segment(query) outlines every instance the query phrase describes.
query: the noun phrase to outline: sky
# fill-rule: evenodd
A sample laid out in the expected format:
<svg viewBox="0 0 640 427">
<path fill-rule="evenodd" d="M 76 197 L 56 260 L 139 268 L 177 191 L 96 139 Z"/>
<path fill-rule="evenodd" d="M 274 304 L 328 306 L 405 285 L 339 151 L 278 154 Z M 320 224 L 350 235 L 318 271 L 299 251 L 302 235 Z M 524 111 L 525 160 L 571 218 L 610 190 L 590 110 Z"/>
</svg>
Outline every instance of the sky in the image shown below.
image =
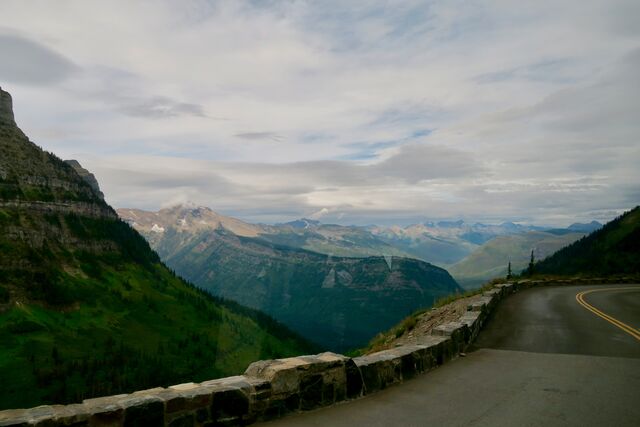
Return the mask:
<svg viewBox="0 0 640 427">
<path fill-rule="evenodd" d="M 189 201 L 254 222 L 278 222 L 304 217 L 345 224 L 407 224 L 428 219 L 505 220 L 558 226 L 580 221 L 608 220 L 640 202 L 640 1 L 517 1 L 274 1 L 168 1 L 64 1 L 0 0 L 0 86 L 13 95 L 16 121 L 33 142 L 65 159 L 76 159 L 96 175 L 110 205 L 153 210 Z"/>
</svg>

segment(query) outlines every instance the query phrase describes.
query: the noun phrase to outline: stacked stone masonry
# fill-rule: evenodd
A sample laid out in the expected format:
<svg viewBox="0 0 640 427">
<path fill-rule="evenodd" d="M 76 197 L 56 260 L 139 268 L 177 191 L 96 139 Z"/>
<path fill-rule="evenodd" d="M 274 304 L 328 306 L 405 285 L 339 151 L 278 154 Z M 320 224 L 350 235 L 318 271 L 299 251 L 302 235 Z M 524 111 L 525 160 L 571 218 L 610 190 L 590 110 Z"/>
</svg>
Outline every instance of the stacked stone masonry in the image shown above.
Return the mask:
<svg viewBox="0 0 640 427">
<path fill-rule="evenodd" d="M 434 328 L 431 336 L 425 336 L 416 344 L 402 346 L 355 358 L 327 352 L 322 354 L 253 362 L 243 375 L 197 383 L 190 383 L 139 391 L 133 393 L 84 400 L 82 404 L 40 406 L 35 408 L 0 411 L 0 426 L 167 426 L 172 427 L 211 426 L 239 426 L 280 417 L 290 413 L 310 410 L 365 396 L 428 371 L 458 356 L 475 338 L 491 312 L 502 298 L 518 290 L 536 285 L 557 284 L 602 283 L 606 280 L 542 282 L 526 281 L 498 285 L 486 292 L 456 321 L 443 324 Z"/>
</svg>

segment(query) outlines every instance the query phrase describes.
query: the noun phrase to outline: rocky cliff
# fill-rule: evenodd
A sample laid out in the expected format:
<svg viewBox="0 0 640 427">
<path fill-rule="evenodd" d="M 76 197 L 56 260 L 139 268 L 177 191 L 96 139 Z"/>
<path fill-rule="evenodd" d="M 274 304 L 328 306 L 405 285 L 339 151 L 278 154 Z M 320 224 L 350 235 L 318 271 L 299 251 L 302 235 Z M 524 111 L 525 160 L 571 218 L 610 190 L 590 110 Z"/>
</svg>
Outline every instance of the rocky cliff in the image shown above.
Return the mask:
<svg viewBox="0 0 640 427">
<path fill-rule="evenodd" d="M 11 95 L 7 92 L 3 91 L 0 86 L 0 124 L 7 124 L 11 125 L 15 124 L 13 111 L 12 100 Z"/>
<path fill-rule="evenodd" d="M 73 168 L 91 187 L 98 196 L 102 199 L 104 199 L 104 195 L 100 189 L 99 184 L 94 174 L 93 174 L 86 169 L 81 166 L 77 160 L 65 160 L 65 162 Z"/>
</svg>

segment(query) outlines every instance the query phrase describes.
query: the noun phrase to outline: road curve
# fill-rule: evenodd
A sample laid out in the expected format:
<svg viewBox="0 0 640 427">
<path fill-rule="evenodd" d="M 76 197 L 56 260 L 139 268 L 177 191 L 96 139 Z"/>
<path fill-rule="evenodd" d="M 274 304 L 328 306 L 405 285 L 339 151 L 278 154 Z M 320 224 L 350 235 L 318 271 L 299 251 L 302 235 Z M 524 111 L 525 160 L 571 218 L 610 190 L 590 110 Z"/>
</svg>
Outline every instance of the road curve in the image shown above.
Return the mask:
<svg viewBox="0 0 640 427">
<path fill-rule="evenodd" d="M 597 291 L 584 295 L 584 301 L 607 315 L 636 329 L 640 328 L 640 285 L 615 286 L 610 285 L 592 286 L 545 287 L 531 289 L 514 294 L 502 302 L 496 311 L 494 317 L 476 340 L 476 347 L 546 353 L 579 354 L 585 355 L 640 358 L 640 342 L 617 326 L 593 313 L 578 302 L 576 297 L 584 292 Z"/>
<path fill-rule="evenodd" d="M 476 342 L 475 351 L 415 379 L 362 399 L 264 424 L 265 427 L 306 426 L 419 426 L 436 425 L 459 426 L 637 426 L 640 419 L 640 341 L 621 327 L 586 308 L 576 297 L 583 291 L 598 290 L 583 294 L 583 301 L 600 312 L 636 331 L 640 328 L 640 285 L 604 285 L 600 286 L 566 286 L 534 288 L 517 293 L 502 301 Z"/>
</svg>

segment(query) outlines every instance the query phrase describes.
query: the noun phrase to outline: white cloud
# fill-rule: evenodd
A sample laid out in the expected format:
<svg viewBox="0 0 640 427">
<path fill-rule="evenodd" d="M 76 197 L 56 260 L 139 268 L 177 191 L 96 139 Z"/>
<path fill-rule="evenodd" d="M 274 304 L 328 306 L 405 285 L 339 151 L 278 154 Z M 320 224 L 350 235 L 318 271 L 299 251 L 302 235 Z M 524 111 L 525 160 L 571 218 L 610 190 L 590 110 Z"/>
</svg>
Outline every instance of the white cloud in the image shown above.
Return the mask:
<svg viewBox="0 0 640 427">
<path fill-rule="evenodd" d="M 35 142 L 65 158 L 76 158 L 96 173 L 109 200 L 117 206 L 157 208 L 173 201 L 192 200 L 251 219 L 282 220 L 327 210 L 326 219 L 367 222 L 409 218 L 446 216 L 522 218 L 554 222 L 623 209 L 638 203 L 640 114 L 637 8 L 636 1 L 568 1 L 506 2 L 501 0 L 436 2 L 409 0 L 395 2 L 225 1 L 92 2 L 72 1 L 61 3 L 4 0 L 0 5 L 0 40 L 17 40 L 29 48 L 19 57 L 14 44 L 0 43 L 0 57 L 12 59 L 0 67 L 0 84 L 14 95 L 17 121 Z M 15 78 L 17 65 L 29 79 Z M 53 74 L 42 73 L 51 63 Z"/>
<path fill-rule="evenodd" d="M 310 215 L 309 216 L 310 219 L 318 220 L 325 216 L 327 216 L 330 212 L 331 211 L 327 208 L 324 208 L 323 206 L 323 208 L 315 212 Z"/>
</svg>

